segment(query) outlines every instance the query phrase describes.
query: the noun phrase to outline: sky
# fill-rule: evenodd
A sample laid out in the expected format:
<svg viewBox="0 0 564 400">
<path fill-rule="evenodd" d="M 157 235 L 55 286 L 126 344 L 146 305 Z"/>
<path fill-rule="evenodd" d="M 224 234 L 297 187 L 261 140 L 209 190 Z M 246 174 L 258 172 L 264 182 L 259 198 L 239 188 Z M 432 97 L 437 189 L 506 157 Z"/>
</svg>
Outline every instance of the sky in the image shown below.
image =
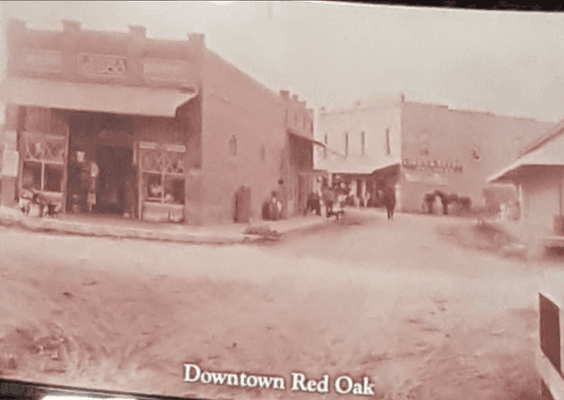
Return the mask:
<svg viewBox="0 0 564 400">
<path fill-rule="evenodd" d="M 185 39 L 189 32 L 204 33 L 209 48 L 273 90 L 289 89 L 313 107 L 332 107 L 352 104 L 354 100 L 381 95 L 405 94 L 406 100 L 447 105 L 452 108 L 488 111 L 501 115 L 556 121 L 564 118 L 564 15 L 559 13 L 461 10 L 387 6 L 329 2 L 126 2 L 75 2 L 0 2 L 0 17 L 3 26 L 0 60 L 5 60 L 4 30 L 8 18 L 24 19 L 31 28 L 60 30 L 62 19 L 79 20 L 84 29 L 127 31 L 130 24 L 147 26 L 147 36 L 157 38 Z"/>
</svg>

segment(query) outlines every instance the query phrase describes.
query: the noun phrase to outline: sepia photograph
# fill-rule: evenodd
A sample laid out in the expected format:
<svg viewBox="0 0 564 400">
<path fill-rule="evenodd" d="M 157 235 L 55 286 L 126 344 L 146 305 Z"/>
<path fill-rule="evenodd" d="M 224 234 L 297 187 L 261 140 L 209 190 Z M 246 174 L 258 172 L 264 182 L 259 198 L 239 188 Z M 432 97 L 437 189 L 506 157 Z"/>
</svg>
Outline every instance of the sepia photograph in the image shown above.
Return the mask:
<svg viewBox="0 0 564 400">
<path fill-rule="evenodd" d="M 474 9 L 324 1 L 207 1 L 73 2 L 1 1 L 0 6 L 0 398 L 12 400 L 89 400 L 98 399 L 161 400 L 287 400 L 367 398 L 377 400 L 564 400 L 564 316 L 560 319 L 564 298 L 564 15 L 556 12 Z"/>
</svg>

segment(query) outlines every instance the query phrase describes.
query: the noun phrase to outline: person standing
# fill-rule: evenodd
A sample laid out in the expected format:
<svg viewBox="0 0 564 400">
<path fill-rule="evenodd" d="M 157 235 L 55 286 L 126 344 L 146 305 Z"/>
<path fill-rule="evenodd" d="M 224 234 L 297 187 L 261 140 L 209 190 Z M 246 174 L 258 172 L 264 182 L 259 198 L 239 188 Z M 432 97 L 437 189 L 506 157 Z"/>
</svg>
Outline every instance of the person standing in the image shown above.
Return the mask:
<svg viewBox="0 0 564 400">
<path fill-rule="evenodd" d="M 386 207 L 388 220 L 389 220 L 393 219 L 395 206 L 396 204 L 395 186 L 387 186 L 385 190 L 384 189 L 383 197 L 384 203 Z"/>
<path fill-rule="evenodd" d="M 282 205 L 278 198 L 278 194 L 275 190 L 271 193 L 271 197 L 269 207 L 269 219 L 275 221 L 281 219 L 282 209 Z"/>
<path fill-rule="evenodd" d="M 130 167 L 128 170 L 128 174 L 125 180 L 125 211 L 124 216 L 127 218 L 135 218 L 136 205 L 137 199 L 137 191 L 136 187 L 137 181 L 137 176 L 136 171 L 134 167 Z"/>
<path fill-rule="evenodd" d="M 97 184 L 99 173 L 99 168 L 95 161 L 91 161 L 89 168 L 89 176 L 90 180 L 89 185 L 87 197 L 88 209 L 90 213 L 93 211 L 93 206 L 96 205 L 96 194 Z"/>
<path fill-rule="evenodd" d="M 331 217 L 333 214 L 333 206 L 335 199 L 335 194 L 333 190 L 327 185 L 326 185 L 322 191 L 322 194 L 323 198 L 326 208 L 326 214 L 327 218 Z"/>
</svg>

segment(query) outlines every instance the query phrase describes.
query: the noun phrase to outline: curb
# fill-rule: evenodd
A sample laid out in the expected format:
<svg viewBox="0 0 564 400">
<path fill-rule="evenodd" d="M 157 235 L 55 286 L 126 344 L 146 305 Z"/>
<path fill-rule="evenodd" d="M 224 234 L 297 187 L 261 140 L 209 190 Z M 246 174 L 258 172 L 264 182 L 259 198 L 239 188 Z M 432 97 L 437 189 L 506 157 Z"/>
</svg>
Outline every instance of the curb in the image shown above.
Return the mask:
<svg viewBox="0 0 564 400">
<path fill-rule="evenodd" d="M 0 226 L 16 226 L 26 230 L 35 232 L 69 234 L 73 235 L 122 239 L 133 239 L 198 244 L 226 245 L 260 243 L 278 241 L 288 233 L 316 229 L 325 225 L 325 221 L 287 229 L 282 231 L 274 229 L 279 235 L 273 236 L 239 233 L 226 235 L 200 234 L 195 234 L 188 232 L 158 231 L 142 228 L 119 227 L 99 225 L 92 225 L 84 223 L 76 223 L 47 218 L 39 218 L 29 217 L 5 212 L 0 214 Z"/>
</svg>

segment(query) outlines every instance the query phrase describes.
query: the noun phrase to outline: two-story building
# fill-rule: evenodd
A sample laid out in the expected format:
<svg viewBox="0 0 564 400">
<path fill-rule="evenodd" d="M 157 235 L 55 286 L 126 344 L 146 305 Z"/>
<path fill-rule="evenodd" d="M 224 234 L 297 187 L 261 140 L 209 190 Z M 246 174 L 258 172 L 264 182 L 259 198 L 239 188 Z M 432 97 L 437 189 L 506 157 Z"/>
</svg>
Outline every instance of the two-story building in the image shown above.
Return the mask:
<svg viewBox="0 0 564 400">
<path fill-rule="evenodd" d="M 304 103 L 284 92 L 276 93 L 244 73 L 207 48 L 202 34 L 189 34 L 187 40 L 163 40 L 148 38 L 144 27 L 131 26 L 128 33 L 83 30 L 79 22 L 63 21 L 63 31 L 44 31 L 28 29 L 23 21 L 12 20 L 7 29 L 7 80 L 2 83 L 1 94 L 6 105 L 6 126 L 3 142 L 1 201 L 4 206 L 13 206 L 24 189 L 32 189 L 60 204 L 63 213 L 88 213 L 89 192 L 95 179 L 95 204 L 90 212 L 98 215 L 117 214 L 145 220 L 181 222 L 192 224 L 229 222 L 239 215 L 239 221 L 260 217 L 261 204 L 273 190 L 279 190 L 288 216 L 300 211 L 293 191 L 284 189 L 300 180 L 299 175 L 313 169 L 312 156 L 307 154 L 313 143 L 313 115 Z M 298 146 L 303 154 L 296 159 L 295 140 L 308 144 Z M 235 201 L 242 188 L 246 195 Z M 247 210 L 237 212 L 236 205 Z"/>
<path fill-rule="evenodd" d="M 356 102 L 352 106 L 320 111 L 318 123 L 318 140 L 324 141 L 329 149 L 316 152 L 316 162 L 319 168 L 325 169 L 333 175 L 350 182 L 358 197 L 376 199 L 383 185 L 396 185 L 398 209 L 405 212 L 418 212 L 423 210 L 425 194 L 436 191 L 470 198 L 474 208 L 482 208 L 487 205 L 483 190 L 488 189 L 487 177 L 514 159 L 524 146 L 554 124 L 530 119 L 499 116 L 486 112 L 454 110 L 444 106 L 405 101 L 404 95 L 374 98 Z"/>
</svg>

